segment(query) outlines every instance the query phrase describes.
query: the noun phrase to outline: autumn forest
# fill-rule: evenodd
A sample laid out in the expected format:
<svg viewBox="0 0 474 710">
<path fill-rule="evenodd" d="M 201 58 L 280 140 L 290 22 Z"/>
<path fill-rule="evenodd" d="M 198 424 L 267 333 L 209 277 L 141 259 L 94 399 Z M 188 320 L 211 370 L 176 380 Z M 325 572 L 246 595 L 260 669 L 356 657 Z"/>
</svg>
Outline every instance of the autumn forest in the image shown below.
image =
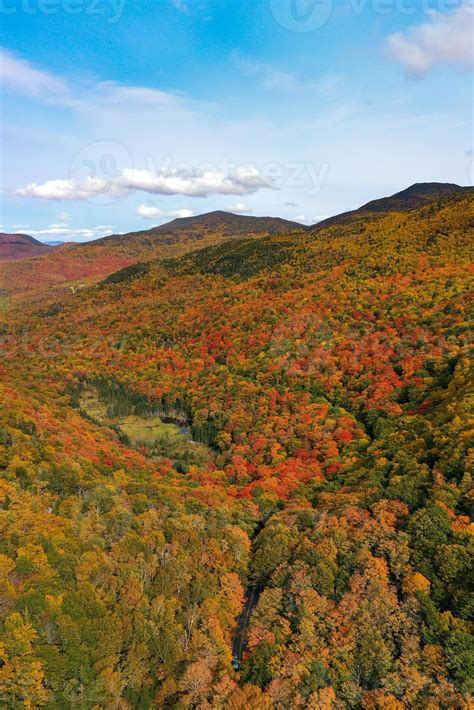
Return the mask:
<svg viewBox="0 0 474 710">
<path fill-rule="evenodd" d="M 399 195 L 308 228 L 289 222 L 213 213 L 142 232 L 111 237 L 0 263 L 0 707 L 11 709 L 107 709 L 338 710 L 466 709 L 472 707 L 474 646 L 472 621 L 473 399 L 471 358 L 473 191 L 416 186 Z"/>
</svg>

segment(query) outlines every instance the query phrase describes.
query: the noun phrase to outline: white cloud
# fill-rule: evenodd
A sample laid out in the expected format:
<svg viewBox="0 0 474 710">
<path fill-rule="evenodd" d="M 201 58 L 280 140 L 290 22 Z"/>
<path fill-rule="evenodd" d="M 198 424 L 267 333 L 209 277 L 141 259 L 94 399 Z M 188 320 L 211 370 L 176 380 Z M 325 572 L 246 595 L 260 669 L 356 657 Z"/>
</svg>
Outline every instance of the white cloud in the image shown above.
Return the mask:
<svg viewBox="0 0 474 710">
<path fill-rule="evenodd" d="M 152 194 L 171 195 L 181 195 L 191 197 L 206 197 L 212 194 L 233 195 L 245 195 L 252 194 L 263 188 L 276 188 L 271 178 L 264 177 L 256 168 L 250 167 L 238 168 L 231 174 L 227 175 L 219 171 L 208 170 L 192 174 L 174 170 L 155 172 L 128 168 L 120 170 L 115 177 L 108 178 L 88 176 L 72 180 L 60 179 L 50 180 L 42 184 L 32 183 L 23 188 L 18 189 L 15 194 L 22 197 L 31 197 L 46 200 L 85 200 L 97 195 L 104 195 L 111 198 L 123 196 L 129 191 L 136 190 Z"/>
<path fill-rule="evenodd" d="M 293 219 L 297 222 L 307 225 L 312 225 L 327 219 L 330 215 L 320 215 L 312 217 L 308 217 L 305 215 L 299 215 Z"/>
<path fill-rule="evenodd" d="M 55 99 L 65 99 L 68 94 L 68 88 L 66 83 L 61 79 L 50 73 L 36 69 L 27 61 L 14 56 L 13 54 L 4 49 L 0 49 L 0 82 L 3 87 L 20 94 L 38 98 Z"/>
<path fill-rule="evenodd" d="M 27 233 L 31 236 L 37 238 L 41 241 L 52 241 L 54 240 L 68 242 L 76 242 L 87 241 L 100 238 L 109 235 L 113 232 L 113 227 L 109 225 L 101 225 L 91 228 L 70 228 L 64 225 L 58 224 L 53 224 L 45 228 L 38 230 L 27 228 Z"/>
<path fill-rule="evenodd" d="M 233 173 L 228 175 L 214 170 L 209 170 L 188 174 L 173 170 L 154 173 L 148 170 L 126 169 L 122 171 L 122 181 L 131 189 L 140 190 L 154 194 L 181 195 L 196 197 L 205 197 L 212 194 L 239 195 L 252 194 L 265 187 L 270 188 L 274 186 L 270 178 L 264 177 L 256 168 L 250 167 L 248 168 L 237 168 Z"/>
<path fill-rule="evenodd" d="M 194 212 L 189 209 L 182 209 L 171 211 L 163 211 L 159 208 L 142 204 L 137 209 L 136 213 L 143 218 L 151 220 L 165 218 L 185 218 L 194 216 Z"/>
<path fill-rule="evenodd" d="M 65 80 L 52 73 L 38 69 L 27 60 L 19 58 L 9 51 L 0 48 L 0 85 L 11 92 L 43 100 L 49 103 L 59 104 L 79 112 L 87 111 L 92 108 L 96 110 L 100 107 L 115 109 L 119 107 L 126 107 L 157 108 L 167 106 L 175 106 L 181 103 L 182 99 L 175 94 L 148 87 L 122 85 L 113 81 L 106 81 L 74 87 L 74 91 Z"/>
<path fill-rule="evenodd" d="M 58 215 L 58 219 L 59 223 L 63 224 L 67 224 L 69 223 L 71 219 L 71 215 L 67 212 L 62 212 Z"/>
<path fill-rule="evenodd" d="M 450 64 L 463 69 L 473 68 L 474 62 L 473 22 L 474 18 L 472 2 L 468 2 L 449 15 L 433 12 L 426 23 L 412 28 L 405 32 L 399 32 L 387 37 L 387 52 L 397 61 L 404 65 L 408 73 L 413 76 L 423 76 L 437 64 Z"/>
<path fill-rule="evenodd" d="M 30 183 L 25 187 L 17 190 L 16 195 L 23 197 L 32 197 L 47 200 L 77 200 L 86 199 L 95 194 L 103 193 L 110 185 L 109 181 L 99 178 L 85 178 L 80 181 L 76 181 L 61 179 L 51 180 L 42 184 Z"/>
<path fill-rule="evenodd" d="M 227 206 L 227 210 L 233 213 L 238 214 L 248 214 L 252 212 L 252 211 L 248 206 L 243 203 L 238 203 L 232 204 Z"/>
</svg>

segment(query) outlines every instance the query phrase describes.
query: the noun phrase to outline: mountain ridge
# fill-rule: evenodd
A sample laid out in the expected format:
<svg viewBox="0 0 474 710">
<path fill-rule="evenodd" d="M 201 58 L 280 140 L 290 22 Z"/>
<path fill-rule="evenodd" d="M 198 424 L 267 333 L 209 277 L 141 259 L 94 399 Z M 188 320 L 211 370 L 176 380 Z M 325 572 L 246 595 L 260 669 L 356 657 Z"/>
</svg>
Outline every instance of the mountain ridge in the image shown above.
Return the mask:
<svg viewBox="0 0 474 710">
<path fill-rule="evenodd" d="M 248 215 L 240 215 L 230 212 L 216 210 L 210 212 L 188 217 L 174 219 L 162 225 L 155 226 L 145 230 L 139 230 L 122 234 L 114 234 L 86 243 L 91 244 L 109 243 L 113 242 L 118 243 L 147 237 L 152 239 L 156 236 L 168 237 L 167 243 L 172 243 L 173 238 L 183 237 L 183 229 L 188 234 L 199 235 L 202 230 L 219 230 L 222 236 L 226 238 L 252 234 L 274 234 L 305 229 L 303 224 L 278 217 L 259 217 Z"/>
<path fill-rule="evenodd" d="M 34 257 L 46 254 L 55 248 L 50 245 L 44 244 L 28 234 L 18 233 L 10 233 L 0 232 L 0 261 L 11 261 Z"/>
<path fill-rule="evenodd" d="M 389 241 L 397 246 L 394 250 L 417 252 L 420 256 L 435 255 L 447 250 L 447 223 L 459 230 L 457 245 L 458 258 L 467 254 L 469 242 L 467 237 L 471 223 L 472 203 L 470 192 L 461 191 L 438 201 L 434 210 L 427 204 L 406 211 L 379 211 L 374 213 L 370 219 L 327 225 L 325 229 L 282 235 L 267 236 L 257 240 L 250 238 L 232 239 L 192 251 L 175 258 L 151 261 L 146 264 L 140 264 L 138 269 L 128 268 L 108 276 L 104 283 L 120 283 L 144 276 L 155 266 L 175 274 L 203 274 L 246 279 L 257 274 L 278 269 L 285 264 L 307 271 L 320 268 L 324 265 L 328 257 L 343 261 L 351 251 L 358 261 L 380 259 L 380 263 L 384 262 L 385 242 Z"/>
<path fill-rule="evenodd" d="M 351 217 L 366 213 L 412 209 L 447 196 L 474 191 L 474 187 L 458 185 L 454 183 L 427 182 L 414 184 L 389 196 L 372 200 L 355 209 L 340 213 L 311 225 L 307 225 L 280 217 L 239 215 L 230 211 L 216 210 L 188 217 L 176 218 L 164 224 L 155 226 L 147 230 L 138 230 L 121 234 L 109 235 L 88 243 L 98 244 L 103 242 L 118 241 L 145 236 L 164 235 L 180 236 L 183 227 L 192 227 L 206 229 L 219 227 L 234 230 L 233 234 L 226 232 L 226 236 L 248 235 L 249 227 L 251 233 L 261 233 L 276 234 L 290 231 L 314 231 L 330 225 L 343 222 Z"/>
<path fill-rule="evenodd" d="M 417 183 L 390 197 L 372 201 L 358 209 L 332 217 L 309 227 L 280 218 L 239 215 L 219 210 L 191 217 L 180 218 L 147 230 L 111 235 L 86 243 L 54 246 L 38 245 L 29 258 L 3 260 L 0 270 L 0 287 L 10 293 L 28 293 L 32 288 L 39 293 L 42 289 L 52 287 L 65 289 L 99 281 L 120 270 L 141 262 L 164 259 L 177 259 L 192 252 L 227 244 L 232 241 L 258 241 L 265 238 L 280 237 L 291 242 L 298 236 L 323 233 L 327 228 L 359 221 L 368 223 L 383 214 L 396 211 L 404 213 L 416 206 L 428 205 L 437 201 L 471 193 L 473 189 L 446 183 Z M 249 250 L 242 244 L 241 257 Z M 232 258 L 239 258 L 236 253 Z"/>
<path fill-rule="evenodd" d="M 425 182 L 423 183 L 415 183 L 406 188 L 387 197 L 378 198 L 370 201 L 358 208 L 335 215 L 308 227 L 308 231 L 315 231 L 336 224 L 342 224 L 362 216 L 367 216 L 373 213 L 378 213 L 386 211 L 405 211 L 426 205 L 442 198 L 455 195 L 474 191 L 474 186 L 462 186 L 452 183 Z"/>
</svg>

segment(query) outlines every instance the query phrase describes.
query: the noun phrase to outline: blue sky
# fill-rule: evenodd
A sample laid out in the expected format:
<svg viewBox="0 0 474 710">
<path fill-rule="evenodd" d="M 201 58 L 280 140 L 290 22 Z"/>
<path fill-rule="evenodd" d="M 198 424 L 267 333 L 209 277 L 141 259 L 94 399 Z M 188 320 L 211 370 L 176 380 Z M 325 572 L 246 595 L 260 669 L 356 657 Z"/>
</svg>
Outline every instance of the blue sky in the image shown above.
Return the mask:
<svg viewBox="0 0 474 710">
<path fill-rule="evenodd" d="M 0 0 L 1 31 L 2 187 L 2 230 L 27 232 L 44 241 L 58 239 L 81 241 L 111 233 L 147 228 L 173 218 L 218 209 L 258 215 L 268 214 L 310 223 L 421 181 L 471 182 L 473 158 L 472 71 L 473 5 L 452 0 L 197 0 Z"/>
</svg>

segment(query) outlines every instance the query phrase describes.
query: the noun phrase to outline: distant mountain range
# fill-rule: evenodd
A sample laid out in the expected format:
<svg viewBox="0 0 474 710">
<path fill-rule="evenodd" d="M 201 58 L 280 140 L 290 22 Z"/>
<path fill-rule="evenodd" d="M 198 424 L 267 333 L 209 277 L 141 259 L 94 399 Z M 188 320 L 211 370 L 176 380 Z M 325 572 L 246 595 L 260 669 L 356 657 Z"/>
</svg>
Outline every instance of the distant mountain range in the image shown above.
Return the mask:
<svg viewBox="0 0 474 710">
<path fill-rule="evenodd" d="M 416 183 L 408 188 L 391 196 L 371 201 L 360 208 L 331 217 L 309 226 L 281 218 L 244 216 L 222 211 L 214 211 L 196 216 L 175 219 L 168 223 L 147 230 L 118 235 L 112 235 L 96 240 L 94 244 L 116 242 L 121 243 L 147 239 L 169 244 L 186 239 L 199 239 L 210 233 L 219 233 L 223 240 L 256 235 L 278 235 L 301 230 L 313 231 L 335 224 L 340 224 L 370 213 L 377 213 L 389 211 L 407 211 L 452 195 L 473 191 L 474 187 L 463 187 L 449 183 Z"/>
<path fill-rule="evenodd" d="M 418 183 L 389 197 L 374 200 L 357 209 L 330 218 L 308 227 L 298 223 L 278 218 L 245 216 L 219 211 L 192 217 L 176 219 L 166 224 L 135 232 L 111 235 L 91 242 L 76 244 L 53 242 L 45 244 L 26 234 L 0 234 L 0 262 L 15 262 L 15 264 L 3 263 L 0 269 L 0 287 L 12 292 L 26 292 L 34 285 L 36 289 L 52 286 L 76 286 L 87 280 L 101 279 L 120 269 L 137 263 L 160 259 L 175 259 L 200 250 L 220 246 L 226 251 L 228 242 L 239 240 L 258 241 L 265 238 L 293 235 L 316 234 L 337 225 L 341 226 L 359 221 L 368 222 L 375 220 L 384 213 L 405 212 L 451 198 L 473 193 L 474 188 L 445 183 Z M 241 255 L 232 248 L 233 259 L 242 259 L 250 246 L 242 244 Z"/>
</svg>

